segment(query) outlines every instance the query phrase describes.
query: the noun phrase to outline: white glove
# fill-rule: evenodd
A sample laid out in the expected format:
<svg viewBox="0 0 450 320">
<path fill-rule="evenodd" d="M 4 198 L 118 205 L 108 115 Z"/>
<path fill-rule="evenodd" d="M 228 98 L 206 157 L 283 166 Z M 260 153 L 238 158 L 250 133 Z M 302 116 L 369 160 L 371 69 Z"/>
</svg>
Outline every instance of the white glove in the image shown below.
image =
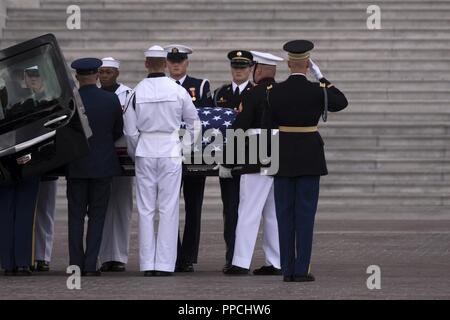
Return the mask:
<svg viewBox="0 0 450 320">
<path fill-rule="evenodd" d="M 229 178 L 233 178 L 232 174 L 232 170 L 231 168 L 227 168 L 221 165 L 218 165 L 219 172 L 219 176 L 220 178 L 224 178 L 228 179 Z M 215 168 L 217 168 L 216 166 Z"/>
<path fill-rule="evenodd" d="M 322 73 L 321 73 L 320 69 L 317 64 L 315 64 L 310 58 L 309 60 L 309 66 L 311 74 L 318 80 L 322 79 L 323 77 Z"/>
</svg>

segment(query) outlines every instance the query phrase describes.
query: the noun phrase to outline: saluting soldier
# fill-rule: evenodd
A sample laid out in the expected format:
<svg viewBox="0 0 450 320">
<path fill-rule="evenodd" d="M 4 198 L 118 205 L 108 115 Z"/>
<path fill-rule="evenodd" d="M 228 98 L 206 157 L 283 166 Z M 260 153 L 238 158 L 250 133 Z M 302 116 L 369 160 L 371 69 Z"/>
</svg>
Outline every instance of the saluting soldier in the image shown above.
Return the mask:
<svg viewBox="0 0 450 320">
<path fill-rule="evenodd" d="M 125 125 L 124 130 L 127 140 L 130 156 L 135 159 L 137 208 L 139 213 L 140 270 L 144 272 L 144 276 L 169 276 L 174 272 L 177 254 L 177 244 L 179 221 L 179 191 L 181 187 L 182 167 L 182 160 L 180 140 L 178 133 L 183 120 L 186 124 L 186 128 L 195 141 L 194 126 L 199 130 L 199 118 L 191 97 L 186 90 L 165 75 L 167 53 L 161 46 L 153 46 L 145 52 L 146 60 L 145 64 L 149 73 L 148 77 L 140 82 L 134 90 L 124 115 Z M 159 223 L 157 235 L 154 224 L 156 213 L 157 203 L 159 203 Z"/>
<path fill-rule="evenodd" d="M 243 96 L 247 94 L 253 86 L 249 79 L 251 73 L 253 62 L 253 56 L 250 51 L 240 50 L 235 50 L 228 53 L 228 59 L 230 60 L 232 80 L 230 84 L 225 85 L 215 91 L 214 96 L 214 105 L 217 107 L 223 107 L 237 109 L 241 103 Z M 226 262 L 222 272 L 226 272 L 232 265 L 232 261 L 234 252 L 235 240 L 235 232 L 238 218 L 238 214 L 240 182 L 240 176 L 232 176 L 231 169 L 221 165 L 219 171 L 221 195 L 223 206 L 224 228 L 224 237 L 226 245 Z"/>
<path fill-rule="evenodd" d="M 199 247 L 201 226 L 201 216 L 206 177 L 200 176 L 184 176 L 182 179 L 183 192 L 185 204 L 185 225 L 182 240 L 179 236 L 176 272 L 194 272 L 193 264 L 197 263 Z M 192 49 L 186 46 L 178 44 L 172 44 L 163 48 L 167 51 L 167 64 L 170 77 L 179 85 L 185 88 L 189 94 L 195 107 L 199 108 L 204 107 L 211 107 L 213 104 L 209 81 L 206 79 L 199 79 L 188 76 L 187 71 L 189 64 L 188 55 L 193 53 Z"/>
<path fill-rule="evenodd" d="M 255 137 L 246 144 L 246 162 L 241 171 L 240 190 L 240 199 L 236 232 L 236 239 L 232 266 L 224 274 L 232 275 L 248 274 L 261 221 L 263 218 L 263 249 L 265 256 L 265 265 L 253 271 L 255 275 L 281 275 L 278 229 L 275 207 L 273 177 L 265 174 L 261 160 L 256 163 L 249 163 L 251 149 L 258 153 L 254 156 L 258 157 L 259 137 L 261 133 L 263 115 L 267 101 L 267 90 L 275 83 L 275 79 L 277 63 L 284 60 L 267 52 L 251 51 L 254 59 L 254 65 L 253 78 L 256 85 L 243 97 L 236 119 L 231 129 L 242 129 L 247 135 Z M 255 148 L 250 148 L 249 143 L 258 144 Z"/>
<path fill-rule="evenodd" d="M 128 260 L 133 206 L 133 177 L 119 176 L 113 178 L 112 183 L 111 195 L 108 205 L 99 257 L 100 263 L 102 264 L 101 271 L 106 272 L 121 272 L 125 271 Z M 127 99 L 132 90 L 125 85 L 117 82 L 120 72 L 120 62 L 112 57 L 107 57 L 102 59 L 102 65 L 99 69 L 99 78 L 102 89 L 116 94 L 119 99 L 123 111 Z M 126 140 L 124 136 L 114 143 L 116 147 L 126 148 Z"/>
<path fill-rule="evenodd" d="M 93 135 L 89 139 L 90 151 L 88 155 L 72 162 L 68 165 L 67 190 L 69 221 L 69 243 L 70 265 L 78 265 L 85 276 L 100 276 L 101 272 L 97 268 L 97 262 L 102 239 L 105 218 L 111 191 L 112 176 L 121 175 L 121 169 L 114 144 L 123 134 L 123 126 L 122 109 L 119 100 L 115 94 L 101 89 L 97 87 L 98 75 L 98 69 L 102 64 L 101 60 L 93 58 L 85 58 L 74 61 L 71 66 L 76 70 L 76 77 L 80 85 L 79 92 L 82 99 Z M 88 227 L 86 239 L 86 250 L 83 245 L 85 217 L 88 216 Z"/>
<path fill-rule="evenodd" d="M 324 144 L 317 127 L 319 121 L 322 115 L 326 116 L 327 110 L 337 112 L 347 107 L 348 103 L 345 95 L 326 79 L 322 75 L 319 68 L 310 58 L 310 53 L 314 47 L 312 42 L 305 40 L 295 40 L 285 44 L 283 48 L 288 52 L 288 64 L 291 74 L 287 80 L 273 86 L 268 95 L 269 114 L 273 125 L 279 129 L 279 170 L 275 177 L 275 199 L 280 241 L 281 264 L 284 282 L 296 282 L 315 281 L 314 277 L 310 272 L 310 265 L 313 237 L 313 230 L 319 195 L 319 188 L 320 176 L 327 175 L 327 168 L 324 153 Z M 319 82 L 310 82 L 306 77 L 308 68 Z"/>
</svg>

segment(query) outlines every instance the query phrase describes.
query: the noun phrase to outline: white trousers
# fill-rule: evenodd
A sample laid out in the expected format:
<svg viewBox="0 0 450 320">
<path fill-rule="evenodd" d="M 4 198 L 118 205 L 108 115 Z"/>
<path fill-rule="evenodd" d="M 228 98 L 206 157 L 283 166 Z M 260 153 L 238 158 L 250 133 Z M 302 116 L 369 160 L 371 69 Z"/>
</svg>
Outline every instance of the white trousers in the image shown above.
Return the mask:
<svg viewBox="0 0 450 320">
<path fill-rule="evenodd" d="M 127 264 L 128 260 L 130 238 L 133 206 L 133 177 L 113 177 L 112 189 L 108 205 L 108 209 L 106 214 L 101 246 L 99 256 L 100 263 L 114 261 Z"/>
<path fill-rule="evenodd" d="M 177 255 L 177 245 L 179 221 L 179 196 L 181 184 L 182 170 L 181 162 L 173 158 L 154 158 L 136 157 L 135 167 L 136 173 L 136 193 L 137 207 L 139 214 L 139 237 L 140 271 L 153 271 L 151 270 L 171 272 L 174 272 Z M 157 235 L 155 231 L 155 217 L 157 206 L 157 201 L 159 205 L 159 225 Z"/>
<path fill-rule="evenodd" d="M 257 173 L 253 174 L 245 174 L 241 176 L 240 187 L 240 200 L 238 212 L 238 219 L 234 252 L 232 264 L 244 268 L 249 269 L 250 267 L 261 220 L 263 217 L 263 249 L 265 256 L 265 265 L 274 267 L 280 269 L 280 253 L 278 227 L 276 215 L 274 195 L 274 181 L 272 177 L 264 176 Z"/>
<path fill-rule="evenodd" d="M 57 180 L 53 181 L 44 181 L 40 183 L 37 201 L 35 219 L 35 260 L 51 262 L 51 259 L 53 246 L 54 232 L 54 226 L 57 185 Z"/>
</svg>

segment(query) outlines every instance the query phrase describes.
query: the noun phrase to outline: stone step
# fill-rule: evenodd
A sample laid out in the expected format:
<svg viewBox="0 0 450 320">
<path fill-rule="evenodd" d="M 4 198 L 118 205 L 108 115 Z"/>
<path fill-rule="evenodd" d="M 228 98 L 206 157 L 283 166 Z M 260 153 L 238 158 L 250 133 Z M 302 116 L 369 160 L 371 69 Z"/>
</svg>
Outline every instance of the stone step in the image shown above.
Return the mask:
<svg viewBox="0 0 450 320">
<path fill-rule="evenodd" d="M 134 25 L 126 26 L 120 23 L 116 24 L 113 20 L 107 21 L 101 25 L 97 25 L 83 24 L 82 29 L 76 32 L 67 29 L 65 21 L 56 22 L 46 28 L 45 23 L 32 28 L 23 26 L 24 20 L 20 20 L 17 26 L 11 25 L 15 20 L 8 20 L 8 24 L 5 33 L 5 37 L 13 37 L 24 33 L 39 32 L 43 33 L 51 31 L 58 36 L 61 35 L 65 37 L 65 32 L 70 32 L 70 34 L 81 34 L 91 37 L 98 37 L 99 34 L 103 34 L 105 38 L 115 38 L 124 39 L 129 38 L 131 34 L 136 33 L 148 35 L 154 35 L 160 38 L 174 38 L 180 35 L 180 29 L 183 25 L 175 25 L 159 22 L 150 25 L 143 21 Z M 333 28 L 302 28 L 302 33 L 308 34 L 308 38 L 315 39 L 340 38 L 345 35 L 349 39 L 363 39 L 368 38 L 374 41 L 388 39 L 392 38 L 397 39 L 401 38 L 405 40 L 426 39 L 430 40 L 435 39 L 439 40 L 448 39 L 450 28 L 432 28 L 428 30 L 416 29 L 407 30 L 387 29 L 383 29 L 374 34 L 364 26 L 360 28 L 341 28 L 337 27 Z M 206 36 L 212 38 L 215 36 L 224 36 L 224 33 L 232 31 L 240 32 L 240 39 L 245 38 L 266 37 L 267 40 L 279 40 L 279 38 L 285 39 L 290 36 L 295 32 L 299 33 L 298 28 L 285 26 L 277 28 L 273 28 L 267 25 L 259 27 L 255 26 L 247 28 L 243 28 L 239 25 L 233 27 L 203 26 L 196 27 L 190 26 L 185 29 L 186 36 L 186 40 L 195 40 Z"/>
<path fill-rule="evenodd" d="M 450 136 L 439 136 L 435 135 L 417 136 L 400 136 L 396 135 L 382 136 L 365 136 L 347 135 L 349 136 L 342 135 L 338 136 L 328 135 L 323 135 L 323 139 L 328 147 L 337 147 L 342 145 L 349 146 L 356 148 L 361 147 L 373 147 L 396 146 L 401 146 L 418 147 L 426 145 L 440 147 L 444 148 L 450 146 Z"/>
<path fill-rule="evenodd" d="M 360 0 L 335 0 L 331 1 L 327 0 L 281 0 L 276 2 L 280 7 L 287 4 L 307 5 L 308 4 L 327 4 L 339 6 L 348 3 L 351 4 L 369 3 L 371 2 Z M 192 5 L 199 4 L 205 5 L 217 3 L 223 5 L 228 3 L 233 4 L 256 4 L 263 6 L 274 2 L 271 0 L 247 0 L 243 2 L 239 0 L 218 0 L 213 3 L 207 0 L 185 0 L 183 3 Z M 97 3 L 114 3 L 118 4 L 123 3 L 127 4 L 130 3 L 145 3 L 155 5 L 166 3 L 173 5 L 180 3 L 179 0 L 166 0 L 168 1 L 159 0 L 98 0 Z M 403 5 L 406 3 L 409 5 L 419 5 L 424 3 L 420 0 L 406 0 L 402 1 L 398 0 L 380 0 L 376 2 L 381 5 L 396 4 Z M 40 4 L 65 3 L 72 3 L 72 0 L 40 0 Z M 447 0 L 427 0 L 427 6 L 442 5 L 448 3 Z M 81 4 L 85 3 L 90 3 L 92 0 L 79 0 L 76 2 Z"/>
<path fill-rule="evenodd" d="M 388 50 L 381 47 L 371 48 L 361 47 L 341 48 L 337 51 L 330 44 L 314 49 L 313 59 L 332 62 L 335 59 L 354 59 L 357 61 L 363 59 L 403 59 L 419 59 L 419 62 L 427 58 L 431 60 L 450 56 L 450 49 L 439 49 L 431 50 L 427 48 L 422 49 L 418 48 Z M 144 51 L 155 42 L 147 41 L 135 41 L 130 39 L 117 41 L 110 41 L 96 40 L 94 46 L 92 41 L 88 39 L 80 40 L 65 40 L 61 38 L 57 40 L 64 52 L 70 52 L 76 56 L 87 56 L 91 55 L 102 57 L 106 54 L 97 52 L 109 52 L 105 55 L 115 55 L 117 58 L 134 59 L 144 58 Z M 230 48 L 202 47 L 195 47 L 189 42 L 179 39 L 182 42 L 190 45 L 196 52 L 195 57 L 201 57 L 202 60 L 210 60 L 210 59 L 227 61 L 226 55 Z M 279 47 L 263 45 L 264 41 L 256 48 L 251 48 L 252 51 L 257 49 L 270 52 L 285 57 L 286 55 L 281 46 L 281 41 Z M 19 43 L 19 40 L 1 40 L 1 47 L 5 48 Z M 170 40 L 168 40 L 160 43 L 164 45 L 168 44 Z M 239 47 L 237 43 L 233 48 Z"/>
<path fill-rule="evenodd" d="M 416 160 L 380 160 L 372 159 L 374 160 L 361 159 L 337 160 L 329 159 L 327 163 L 330 172 L 352 171 L 352 170 L 360 172 L 394 172 L 398 173 L 409 172 L 415 172 L 446 173 L 450 172 L 450 160 L 424 160 L 420 161 Z"/>
<path fill-rule="evenodd" d="M 450 186 L 448 182 L 436 181 L 421 181 L 414 183 L 408 183 L 392 181 L 388 182 L 355 181 L 346 181 L 348 182 L 335 181 L 324 177 L 321 181 L 321 190 L 326 191 L 334 191 L 338 190 L 344 192 L 367 193 L 382 193 L 405 194 L 419 194 L 428 193 L 432 194 L 439 193 L 450 194 Z"/>
<path fill-rule="evenodd" d="M 53 30 L 43 31 L 30 29 L 24 30 L 14 30 L 4 29 L 3 40 L 9 40 L 22 41 L 39 36 L 47 32 L 51 32 L 58 38 L 69 40 L 99 40 L 103 43 L 110 41 L 122 42 L 122 40 L 132 39 L 133 42 L 139 40 L 143 41 L 139 46 L 145 49 L 149 45 L 151 38 L 151 43 L 163 42 L 188 42 L 194 49 L 207 48 L 227 49 L 238 44 L 247 48 L 258 49 L 281 48 L 289 36 L 283 32 L 283 36 L 241 36 L 238 41 L 235 36 L 228 35 L 224 35 L 219 38 L 212 35 L 206 35 L 203 33 L 193 34 L 190 32 L 174 32 L 173 35 L 162 35 L 157 31 L 150 31 L 144 30 L 137 32 L 112 30 L 114 31 L 104 30 L 89 31 L 87 30 Z M 450 49 L 449 36 L 436 37 L 431 39 L 424 36 L 408 39 L 401 37 L 395 37 L 375 36 L 372 34 L 350 37 L 344 32 L 338 36 L 328 35 L 327 34 L 313 38 L 316 47 L 321 48 L 327 46 L 332 46 L 334 50 L 347 49 L 350 47 L 359 48 L 380 48 L 396 50 L 397 49 L 428 49 L 432 47 L 437 50 L 442 49 L 446 50 Z M 297 31 L 293 31 L 293 36 L 302 37 Z M 309 33 L 304 35 L 309 37 Z M 142 46 L 146 42 L 147 46 Z"/>
<path fill-rule="evenodd" d="M 389 113 L 381 111 L 379 112 L 370 112 L 358 111 L 368 107 L 368 104 L 364 104 L 364 102 L 355 103 L 355 101 L 352 101 L 352 105 L 348 108 L 338 113 L 333 113 L 332 121 L 375 121 L 379 122 L 388 121 L 397 121 L 401 122 L 408 121 L 448 121 L 450 116 L 450 109 L 448 106 L 447 109 L 448 113 L 433 112 L 419 113 L 406 112 L 400 113 Z M 424 109 L 427 107 L 422 105 L 421 107 Z M 426 137 L 431 138 L 432 136 Z M 397 110 L 394 112 L 398 112 Z"/>
<path fill-rule="evenodd" d="M 218 10 L 214 8 L 204 8 L 172 9 L 174 8 L 163 9 L 155 8 L 151 6 L 145 9 L 139 9 L 129 8 L 125 11 L 105 8 L 85 10 L 82 14 L 87 18 L 93 18 L 98 19 L 103 18 L 123 20 L 140 19 L 152 19 L 164 17 L 164 18 L 192 20 L 227 20 L 231 15 L 236 19 L 248 20 L 250 15 L 255 17 L 254 20 L 263 19 L 277 20 L 308 19 L 335 19 L 339 20 L 354 19 L 360 18 L 364 24 L 368 16 L 365 9 L 357 8 L 328 8 L 309 10 L 303 9 L 300 5 L 297 10 L 288 9 L 268 10 L 261 8 L 254 10 L 243 10 L 235 6 L 231 8 Z M 423 19 L 440 19 L 449 20 L 448 10 L 444 10 L 432 8 L 422 8 L 412 9 L 407 6 L 402 6 L 401 8 L 395 9 L 384 10 L 382 14 L 385 19 L 394 19 L 398 18 L 409 19 L 415 19 L 419 16 Z M 8 16 L 13 17 L 34 17 L 37 15 L 48 17 L 58 18 L 62 14 L 66 15 L 66 8 L 60 9 L 8 9 Z"/>
<path fill-rule="evenodd" d="M 368 30 L 364 20 L 352 18 L 343 20 L 335 19 L 320 19 L 308 18 L 286 19 L 281 22 L 273 22 L 268 25 L 267 21 L 272 19 L 252 19 L 250 15 L 245 19 L 238 19 L 233 16 L 229 16 L 227 20 L 190 20 L 188 25 L 184 19 L 171 19 L 163 16 L 150 19 L 146 18 L 138 19 L 135 17 L 129 19 L 121 20 L 112 19 L 107 17 L 99 19 L 82 19 L 82 28 L 105 28 L 105 26 L 110 26 L 114 29 L 143 29 L 172 30 L 194 30 L 206 33 L 212 30 L 227 30 L 228 27 L 232 30 L 259 30 L 261 29 L 273 31 L 280 30 L 295 30 L 300 28 L 299 32 L 308 32 L 318 28 L 345 28 L 353 30 Z M 415 20 L 398 17 L 390 19 L 383 16 L 382 25 L 382 29 L 375 32 L 384 32 L 389 30 L 410 31 L 416 30 L 421 31 L 435 30 L 438 32 L 450 27 L 450 20 L 440 19 L 441 20 L 429 19 L 424 19 L 418 15 Z M 37 14 L 34 16 L 24 18 L 20 16 L 10 16 L 7 22 L 7 27 L 19 28 L 23 27 L 24 23 L 31 22 L 41 29 L 53 30 L 55 28 L 65 27 L 68 15 L 63 13 L 56 17 L 48 17 Z"/>
<path fill-rule="evenodd" d="M 450 159 L 450 151 L 448 147 L 430 146 L 427 144 L 421 147 L 405 146 L 394 146 L 372 147 L 360 147 L 356 148 L 347 146 L 331 147 L 326 146 L 325 151 L 327 159 L 333 159 L 337 160 L 344 159 L 351 159 L 361 157 L 363 156 L 368 159 L 378 159 L 376 160 L 386 159 Z"/>
<path fill-rule="evenodd" d="M 340 1 L 324 2 L 302 1 L 282 1 L 272 2 L 250 1 L 241 2 L 229 1 L 225 2 L 217 1 L 213 2 L 201 1 L 166 2 L 162 1 L 97 1 L 94 3 L 90 1 L 78 1 L 75 3 L 84 9 L 144 9 L 148 9 L 150 4 L 159 9 L 204 9 L 204 8 L 220 10 L 235 9 L 238 3 L 240 10 L 255 10 L 263 8 L 267 10 L 278 10 L 281 8 L 285 10 L 289 9 L 296 10 L 300 7 L 305 10 L 318 10 L 334 8 L 341 9 L 360 9 L 365 10 L 371 2 L 364 1 L 358 2 Z M 409 3 L 408 9 L 431 9 L 450 10 L 450 5 L 445 2 L 432 2 L 431 4 L 427 3 Z M 72 1 L 41 1 L 41 8 L 52 9 L 65 9 Z M 382 6 L 382 10 L 399 9 L 405 8 L 405 4 L 401 2 L 379 2 L 378 0 L 377 4 Z"/>
<path fill-rule="evenodd" d="M 381 100 L 377 99 L 367 100 L 362 100 L 352 99 L 351 107 L 336 114 L 336 119 L 346 115 L 346 113 L 350 112 L 367 113 L 369 116 L 373 114 L 385 114 L 387 118 L 393 115 L 411 115 L 411 120 L 419 120 L 424 116 L 432 114 L 445 114 L 450 112 L 450 101 L 444 100 L 438 100 L 434 99 L 430 100 L 411 100 L 406 98 L 402 100 Z M 441 119 L 445 119 L 445 117 Z"/>
<path fill-rule="evenodd" d="M 450 123 L 438 122 L 425 123 L 420 121 L 416 122 L 409 121 L 400 123 L 396 121 L 390 122 L 386 121 L 382 122 L 348 122 L 344 121 L 334 122 L 331 121 L 320 125 L 321 131 L 324 135 L 356 135 L 360 134 L 369 135 L 414 135 L 420 134 L 435 135 L 450 135 Z"/>
<path fill-rule="evenodd" d="M 362 46 L 342 47 L 337 50 L 329 44 L 321 46 L 316 46 L 314 50 L 314 57 L 319 60 L 348 59 L 353 58 L 357 60 L 366 59 L 381 59 L 379 58 L 391 59 L 395 58 L 399 59 L 403 58 L 412 60 L 417 59 L 422 60 L 426 58 L 433 60 L 447 57 L 450 49 L 441 49 L 431 50 L 427 47 L 421 48 L 399 48 L 392 50 L 378 46 Z M 114 41 L 99 39 L 94 46 L 90 39 L 66 40 L 63 38 L 56 38 L 63 51 L 72 51 L 81 53 L 95 51 L 99 48 L 120 54 L 128 52 L 131 56 L 125 55 L 125 59 L 133 59 L 142 58 L 145 50 L 152 44 L 157 43 L 156 41 L 138 41 L 129 39 L 114 39 Z M 194 46 L 191 42 L 184 39 L 175 39 L 184 43 L 189 44 L 196 53 L 195 56 L 200 57 L 205 60 L 215 59 L 218 60 L 226 58 L 226 54 L 229 50 L 210 45 L 204 46 Z M 278 55 L 285 57 L 286 53 L 279 47 L 260 42 L 257 48 L 251 48 L 252 51 L 257 49 L 271 52 Z M 3 39 L 4 46 L 17 44 L 20 40 L 11 40 Z M 241 48 L 248 47 L 245 42 L 241 43 L 236 38 L 234 48 Z M 162 45 L 175 42 L 174 39 L 167 39 L 158 43 Z"/>
</svg>

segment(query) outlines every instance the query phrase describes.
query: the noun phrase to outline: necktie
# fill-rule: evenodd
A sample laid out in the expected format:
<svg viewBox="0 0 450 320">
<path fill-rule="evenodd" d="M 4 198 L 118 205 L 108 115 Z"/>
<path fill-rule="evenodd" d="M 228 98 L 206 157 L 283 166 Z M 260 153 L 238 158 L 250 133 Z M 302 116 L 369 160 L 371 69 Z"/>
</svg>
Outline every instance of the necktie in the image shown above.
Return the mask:
<svg viewBox="0 0 450 320">
<path fill-rule="evenodd" d="M 181 84 L 179 80 L 176 80 L 176 82 L 178 85 L 182 85 Z"/>
<path fill-rule="evenodd" d="M 234 92 L 235 97 L 236 96 L 239 96 L 240 94 L 240 90 L 238 86 L 237 86 Z"/>
</svg>

